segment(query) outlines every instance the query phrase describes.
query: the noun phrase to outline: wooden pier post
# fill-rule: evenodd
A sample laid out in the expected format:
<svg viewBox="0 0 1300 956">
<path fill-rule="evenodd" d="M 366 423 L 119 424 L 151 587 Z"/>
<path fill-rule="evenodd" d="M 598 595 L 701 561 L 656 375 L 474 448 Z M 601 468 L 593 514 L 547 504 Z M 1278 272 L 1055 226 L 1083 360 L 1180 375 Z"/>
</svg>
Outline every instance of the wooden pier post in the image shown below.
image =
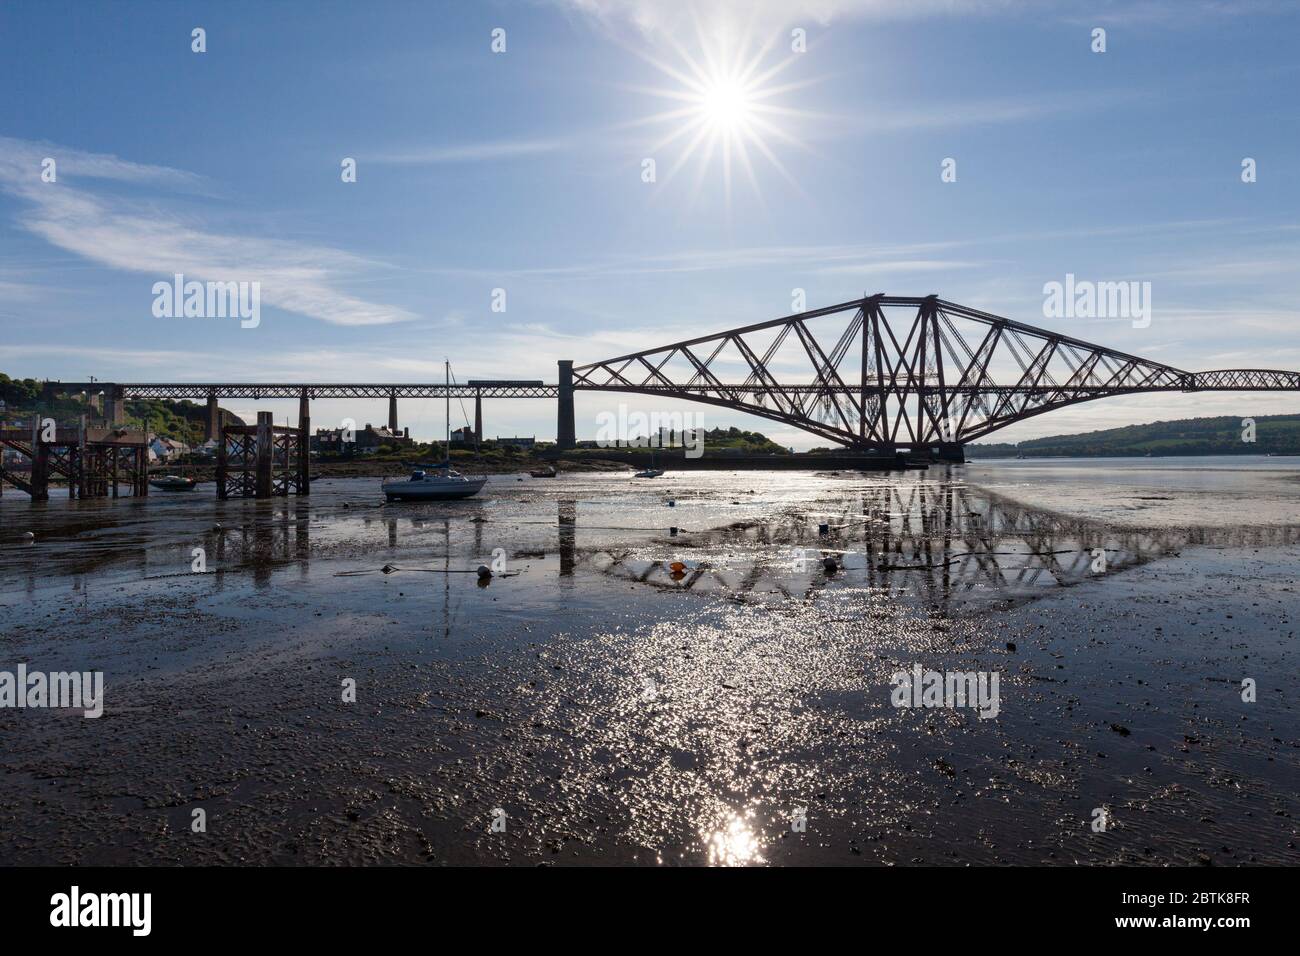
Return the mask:
<svg viewBox="0 0 1300 956">
<path fill-rule="evenodd" d="M 33 417 L 32 438 L 32 454 L 31 497 L 32 501 L 48 501 L 49 446 L 42 440 L 41 431 L 41 422 L 39 414 Z"/>
<path fill-rule="evenodd" d="M 255 497 L 259 499 L 272 497 L 273 452 L 274 444 L 271 412 L 257 412 L 256 452 L 256 484 Z"/>
<path fill-rule="evenodd" d="M 146 433 L 142 441 L 134 448 L 135 464 L 135 487 L 132 494 L 139 497 L 147 497 L 149 493 L 149 478 L 148 445 L 144 438 L 148 438 Z"/>
<path fill-rule="evenodd" d="M 219 500 L 227 500 L 227 475 L 228 471 L 227 448 L 227 440 L 223 429 L 218 435 L 218 440 L 215 475 L 217 495 Z"/>
<path fill-rule="evenodd" d="M 86 430 L 87 426 L 87 415 L 83 413 L 80 417 L 78 428 L 78 447 L 76 459 L 76 470 L 75 477 L 69 481 L 70 492 L 75 485 L 76 491 L 76 497 L 83 499 L 89 495 L 89 481 L 88 472 L 89 468 Z"/>
</svg>

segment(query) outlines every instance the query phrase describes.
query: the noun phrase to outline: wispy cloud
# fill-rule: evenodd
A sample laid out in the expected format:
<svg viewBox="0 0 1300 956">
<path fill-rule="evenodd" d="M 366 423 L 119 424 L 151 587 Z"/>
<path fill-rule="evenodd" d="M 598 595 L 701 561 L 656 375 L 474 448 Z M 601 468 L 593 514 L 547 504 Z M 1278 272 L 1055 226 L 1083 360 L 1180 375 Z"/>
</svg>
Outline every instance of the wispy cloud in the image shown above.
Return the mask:
<svg viewBox="0 0 1300 956">
<path fill-rule="evenodd" d="M 960 243 L 937 242 L 881 247 L 857 245 L 752 246 L 722 249 L 689 249 L 676 253 L 651 256 L 614 256 L 575 264 L 504 269 L 489 269 L 447 267 L 427 270 L 434 274 L 481 278 L 526 278 L 568 280 L 582 280 L 643 275 L 704 273 L 779 267 L 810 268 L 819 273 L 854 272 L 882 266 L 891 261 L 908 262 L 913 272 L 924 267 L 917 255 L 955 246 Z"/>
<path fill-rule="evenodd" d="M 1082 13 L 1067 11 L 1064 18 L 1067 22 L 1091 25 L 1156 25 L 1162 28 L 1192 28 L 1207 19 L 1225 19 L 1235 17 L 1256 17 L 1289 13 L 1294 12 L 1294 4 L 1286 0 L 1101 0 Z"/>
<path fill-rule="evenodd" d="M 943 15 L 982 15 L 1019 7 L 1039 5 L 1039 0 L 712 0 L 708 4 L 694 0 L 553 0 L 559 5 L 589 16 L 608 27 L 631 25 L 645 34 L 678 32 L 702 16 L 766 28 L 800 21 L 824 25 L 837 20 L 901 20 Z"/>
<path fill-rule="evenodd" d="M 943 17 L 980 17 L 1019 12 L 1037 17 L 1054 16 L 1068 22 L 1118 24 L 1186 25 L 1212 18 L 1253 17 L 1291 12 L 1295 6 L 1287 0 L 1095 0 L 1087 6 L 1086 15 L 1051 0 L 710 0 L 706 3 L 699 0 L 551 0 L 557 5 L 590 17 L 608 29 L 631 26 L 646 35 L 680 33 L 698 19 L 722 20 L 765 29 L 799 23 L 825 25 L 842 21 L 904 21 Z"/>
<path fill-rule="evenodd" d="M 133 162 L 114 156 L 69 149 L 43 140 L 32 141 L 0 136 L 0 176 L 18 183 L 28 180 L 39 184 L 43 159 L 54 159 L 58 181 L 86 179 L 151 184 L 175 190 L 197 190 L 206 187 L 207 180 L 196 174 L 167 167 Z"/>
<path fill-rule="evenodd" d="M 213 231 L 195 223 L 193 215 L 168 212 L 161 196 L 144 205 L 135 196 L 129 201 L 95 186 L 97 181 L 127 182 L 163 190 L 200 187 L 204 180 L 183 171 L 134 163 L 109 155 L 88 153 L 47 144 L 0 137 L 0 189 L 28 204 L 19 221 L 23 228 L 59 248 L 110 268 L 146 274 L 158 281 L 179 272 L 198 280 L 259 282 L 264 304 L 339 325 L 376 325 L 415 319 L 415 315 L 401 308 L 371 302 L 349 294 L 340 287 L 345 279 L 373 271 L 380 264 L 339 250 L 280 239 Z M 43 182 L 40 163 L 46 155 L 56 160 L 57 181 Z M 146 283 L 141 292 L 142 308 L 148 308 L 153 300 Z"/>
<path fill-rule="evenodd" d="M 40 287 L 27 282 L 10 278 L 10 270 L 0 270 L 0 302 L 19 301 L 29 301 L 37 299 L 42 291 Z"/>
<path fill-rule="evenodd" d="M 822 275 L 850 274 L 891 269 L 912 272 L 974 267 L 985 263 L 935 257 L 954 250 L 1023 243 L 1040 244 L 1056 240 L 1131 239 L 1200 233 L 1216 238 L 1237 220 L 1218 219 L 1143 222 L 1105 227 L 980 234 L 943 240 L 885 245 L 857 244 L 821 244 L 742 246 L 726 248 L 691 248 L 660 255 L 620 255 L 561 265 L 506 268 L 442 267 L 426 270 L 433 274 L 487 279 L 526 278 L 579 281 L 611 277 L 664 274 L 686 274 L 778 268 L 799 269 Z"/>
<path fill-rule="evenodd" d="M 411 148 L 365 156 L 368 162 L 389 165 L 434 165 L 510 159 L 559 151 L 571 147 L 572 141 L 565 139 L 518 139 L 455 144 L 443 144 Z"/>
</svg>

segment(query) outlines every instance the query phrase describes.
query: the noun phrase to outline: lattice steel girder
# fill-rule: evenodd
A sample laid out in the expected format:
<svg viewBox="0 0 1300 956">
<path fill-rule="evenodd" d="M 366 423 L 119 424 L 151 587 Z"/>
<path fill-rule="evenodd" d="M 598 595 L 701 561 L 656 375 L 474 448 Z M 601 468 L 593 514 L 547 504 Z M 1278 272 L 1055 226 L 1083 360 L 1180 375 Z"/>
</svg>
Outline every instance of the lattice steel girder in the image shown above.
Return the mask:
<svg viewBox="0 0 1300 956">
<path fill-rule="evenodd" d="M 1191 381 L 1186 390 L 1192 391 L 1203 390 L 1231 390 L 1235 391 L 1264 390 L 1287 390 L 1300 389 L 1300 372 L 1283 371 L 1262 369 L 1243 369 L 1239 370 L 1219 370 L 1193 373 L 1189 376 Z"/>
<path fill-rule="evenodd" d="M 690 339 L 573 368 L 575 389 L 632 392 L 710 403 L 792 425 L 847 446 L 866 448 L 923 446 L 976 439 L 1016 421 L 1072 404 L 1117 395 L 1155 391 L 1300 390 L 1300 372 L 1267 370 L 1228 370 L 1194 373 L 929 296 L 905 297 L 878 295 Z"/>
<path fill-rule="evenodd" d="M 558 396 L 558 386 L 530 383 L 496 382 L 482 385 L 448 384 L 314 383 L 119 383 L 117 387 L 126 399 L 205 399 L 211 395 L 217 398 L 286 399 L 300 399 L 305 388 L 308 399 L 367 398 L 377 399 L 406 398 L 480 397 L 487 398 L 553 398 Z"/>
</svg>

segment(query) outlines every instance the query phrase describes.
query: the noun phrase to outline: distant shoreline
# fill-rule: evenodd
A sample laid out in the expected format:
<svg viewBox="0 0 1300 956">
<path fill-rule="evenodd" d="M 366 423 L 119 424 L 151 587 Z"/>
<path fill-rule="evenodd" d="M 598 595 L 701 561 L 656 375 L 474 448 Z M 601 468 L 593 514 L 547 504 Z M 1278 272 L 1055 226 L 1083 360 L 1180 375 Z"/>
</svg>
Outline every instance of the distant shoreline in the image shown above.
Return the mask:
<svg viewBox="0 0 1300 956">
<path fill-rule="evenodd" d="M 1300 453 L 1288 453 L 1246 452 L 1235 453 L 1215 452 L 1203 452 L 1175 453 L 1156 455 L 1135 454 L 1131 453 L 1062 455 L 1034 454 L 1011 455 L 1003 454 L 985 456 L 971 455 L 968 448 L 967 452 L 968 462 L 1032 460 L 1108 460 L 1112 459 L 1139 460 L 1147 458 L 1154 460 L 1160 460 L 1194 458 L 1220 458 L 1229 459 L 1254 457 L 1261 458 L 1300 459 Z"/>
</svg>

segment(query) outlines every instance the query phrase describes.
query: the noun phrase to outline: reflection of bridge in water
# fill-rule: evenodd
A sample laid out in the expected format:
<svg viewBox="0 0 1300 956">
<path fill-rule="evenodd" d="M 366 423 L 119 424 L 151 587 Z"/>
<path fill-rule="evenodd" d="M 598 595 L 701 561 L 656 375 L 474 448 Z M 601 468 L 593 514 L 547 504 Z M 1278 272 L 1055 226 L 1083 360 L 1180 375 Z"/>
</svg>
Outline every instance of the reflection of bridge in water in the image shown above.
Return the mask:
<svg viewBox="0 0 1300 956">
<path fill-rule="evenodd" d="M 1289 526 L 1125 528 L 1036 508 L 962 482 L 891 484 L 786 510 L 769 519 L 746 521 L 657 543 L 672 550 L 672 558 L 649 558 L 645 547 L 583 549 L 576 545 L 576 505 L 560 501 L 561 573 L 583 568 L 660 588 L 688 590 L 744 599 L 805 598 L 827 588 L 848 586 L 876 589 L 935 608 L 945 608 L 953 598 L 1022 600 L 1049 590 L 1132 568 L 1194 546 L 1268 547 L 1300 544 L 1300 528 Z M 830 556 L 837 568 L 828 574 L 822 564 Z M 688 565 L 675 573 L 670 565 L 678 560 Z"/>
<path fill-rule="evenodd" d="M 558 498 L 554 520 L 524 520 L 522 525 L 482 521 L 482 503 L 436 507 L 407 514 L 350 515 L 350 519 L 383 529 L 388 554 L 426 564 L 464 571 L 489 560 L 494 547 L 505 547 L 512 562 L 558 553 L 558 579 L 571 582 L 582 571 L 650 586 L 747 601 L 805 599 L 829 588 L 866 588 L 943 611 L 954 600 L 1019 600 L 1094 578 L 1098 552 L 1104 555 L 1107 575 L 1129 569 L 1189 547 L 1279 547 L 1300 544 L 1300 526 L 1177 527 L 1129 528 L 1036 508 L 962 481 L 917 480 L 883 482 L 781 508 L 770 515 L 705 529 L 689 528 L 673 538 L 668 531 L 627 530 L 624 536 L 584 520 L 579 500 Z M 4 584 L 30 593 L 57 578 L 70 579 L 75 590 L 102 575 L 119 579 L 189 576 L 192 547 L 203 547 L 214 588 L 222 590 L 229 575 L 248 576 L 256 589 L 276 586 L 286 570 L 305 580 L 311 561 L 355 560 L 356 538 L 329 530 L 329 517 L 305 499 L 216 510 L 224 528 L 194 517 L 191 533 L 175 528 L 153 541 L 150 529 L 117 509 L 66 512 L 44 540 L 66 539 L 71 545 L 52 558 L 49 547 L 9 551 Z M 407 531 L 433 531 L 429 546 L 412 543 Z M 830 555 L 839 567 L 828 575 L 820 562 Z M 675 560 L 687 564 L 679 573 L 670 568 Z"/>
</svg>

